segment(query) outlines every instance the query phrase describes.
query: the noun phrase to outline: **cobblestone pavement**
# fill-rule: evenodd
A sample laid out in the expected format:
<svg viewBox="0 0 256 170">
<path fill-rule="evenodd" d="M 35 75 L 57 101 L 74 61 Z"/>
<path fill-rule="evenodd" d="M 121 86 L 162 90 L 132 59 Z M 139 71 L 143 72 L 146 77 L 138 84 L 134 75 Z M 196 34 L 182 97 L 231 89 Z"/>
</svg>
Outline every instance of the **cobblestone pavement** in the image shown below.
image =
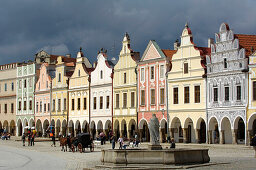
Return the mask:
<svg viewBox="0 0 256 170">
<path fill-rule="evenodd" d="M 22 141 L 15 141 L 13 137 L 13 139 L 6 141 L 0 140 L 0 169 L 27 169 L 25 170 L 34 169 L 48 169 L 46 170 L 55 169 L 93 169 L 97 165 L 101 165 L 100 159 L 101 157 L 101 148 L 112 148 L 108 141 L 106 145 L 97 147 L 94 152 L 86 151 L 86 153 L 82 153 L 62 152 L 58 141 L 55 147 L 51 147 L 51 142 L 47 141 L 41 142 L 36 142 L 34 147 L 22 146 Z M 184 166 L 184 168 L 203 169 L 256 169 L 256 160 L 254 157 L 254 150 L 250 147 L 242 145 L 222 145 L 190 144 L 176 144 L 177 148 L 209 148 L 209 155 L 212 163 L 217 165 L 195 167 L 193 166 Z M 142 148 L 147 147 L 147 143 L 143 143 L 140 147 Z M 170 145 L 163 144 L 163 147 L 166 147 Z M 173 165 L 172 168 L 176 168 Z"/>
</svg>

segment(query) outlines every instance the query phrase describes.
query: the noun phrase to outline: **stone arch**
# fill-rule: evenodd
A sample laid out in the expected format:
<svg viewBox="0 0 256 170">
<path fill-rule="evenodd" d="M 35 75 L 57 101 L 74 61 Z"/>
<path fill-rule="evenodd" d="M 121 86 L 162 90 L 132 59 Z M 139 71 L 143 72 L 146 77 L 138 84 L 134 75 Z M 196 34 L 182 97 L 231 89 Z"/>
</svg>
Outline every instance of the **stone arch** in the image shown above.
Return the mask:
<svg viewBox="0 0 256 170">
<path fill-rule="evenodd" d="M 256 133 L 256 112 L 255 112 L 249 117 L 248 122 L 248 128 L 249 134 L 248 135 L 249 141 Z"/>
<path fill-rule="evenodd" d="M 167 130 L 168 126 L 167 128 L 167 122 L 165 118 L 163 118 L 160 122 L 160 142 L 166 142 L 167 140 Z"/>
<path fill-rule="evenodd" d="M 183 142 L 183 131 L 181 122 L 179 118 L 178 117 L 174 117 L 171 122 L 171 137 L 174 138 L 175 142 Z"/>
<path fill-rule="evenodd" d="M 77 134 L 81 133 L 81 124 L 79 120 L 77 120 L 75 124 L 75 133 Z"/>
<path fill-rule="evenodd" d="M 60 130 L 61 126 L 61 122 L 60 119 L 57 119 L 55 127 L 56 135 L 61 136 L 59 135 L 63 135 L 61 132 L 61 128 Z"/>
<path fill-rule="evenodd" d="M 16 129 L 15 122 L 16 121 L 12 120 L 10 122 L 10 131 L 11 135 L 15 135 L 16 133 Z"/>
<path fill-rule="evenodd" d="M 235 119 L 233 127 L 235 128 L 233 130 L 234 134 L 232 143 L 245 143 L 245 121 L 241 118 L 243 117 L 237 116 Z"/>
<path fill-rule="evenodd" d="M 28 120 L 25 118 L 23 121 L 23 125 L 24 127 L 28 126 Z"/>
<path fill-rule="evenodd" d="M 114 133 L 118 139 L 120 136 L 120 128 L 119 121 L 117 120 L 115 120 L 114 125 Z"/>
<path fill-rule="evenodd" d="M 184 135 L 183 137 L 186 143 L 189 143 L 197 141 L 195 139 L 195 129 L 194 124 L 192 119 L 188 117 L 185 121 L 184 124 L 185 137 Z"/>
<path fill-rule="evenodd" d="M 43 133 L 43 129 L 41 120 L 39 118 L 36 122 L 36 128 L 37 134 L 40 138 L 41 137 Z"/>
<path fill-rule="evenodd" d="M 104 129 L 107 130 L 111 130 L 112 128 L 112 124 L 110 120 L 107 120 L 105 123 Z"/>
<path fill-rule="evenodd" d="M 68 132 L 70 136 L 74 137 L 75 133 L 74 135 L 74 125 L 73 120 L 69 120 L 68 125 Z"/>
<path fill-rule="evenodd" d="M 127 138 L 127 124 L 125 119 L 124 118 L 121 122 L 121 133 L 123 138 Z"/>
<path fill-rule="evenodd" d="M 135 137 L 136 129 L 137 131 L 136 125 L 136 121 L 133 119 L 132 118 L 129 122 L 128 127 L 128 138 L 134 138 Z"/>
<path fill-rule="evenodd" d="M 196 138 L 197 141 L 195 142 L 201 143 L 205 143 L 206 141 L 206 124 L 204 119 L 200 117 L 197 121 L 196 126 L 196 132 L 195 132 L 197 137 Z"/>
<path fill-rule="evenodd" d="M 23 132 L 23 127 L 21 119 L 18 119 L 17 124 L 17 136 L 21 136 Z"/>
<path fill-rule="evenodd" d="M 9 132 L 9 124 L 7 120 L 6 119 L 3 123 L 3 129 L 7 132 Z"/>
<path fill-rule="evenodd" d="M 150 140 L 150 134 L 148 126 L 148 121 L 147 123 L 146 119 L 141 119 L 139 123 L 140 138 L 141 141 L 144 142 L 149 142 Z"/>
<path fill-rule="evenodd" d="M 89 125 L 87 121 L 85 119 L 82 125 L 82 129 L 83 133 L 88 133 L 89 131 Z"/>
<path fill-rule="evenodd" d="M 52 118 L 51 123 L 50 125 L 55 127 L 55 120 L 53 119 Z"/>
<path fill-rule="evenodd" d="M 220 127 L 221 131 L 220 138 L 220 143 L 222 144 L 226 143 L 224 144 L 231 144 L 232 142 L 232 137 L 231 126 L 231 122 L 229 118 L 227 117 L 223 117 L 221 121 L 221 129 Z"/>
<path fill-rule="evenodd" d="M 96 139 L 96 126 L 94 121 L 91 121 L 90 125 L 90 129 L 93 139 Z"/>
<path fill-rule="evenodd" d="M 220 135 L 219 130 L 219 123 L 216 117 L 215 118 L 214 116 L 209 119 L 208 127 L 209 131 L 208 136 L 208 141 L 210 144 L 214 143 L 216 143 L 214 144 L 219 143 L 219 139 Z"/>
<path fill-rule="evenodd" d="M 29 123 L 30 128 L 31 127 L 35 127 L 35 122 L 33 118 L 30 118 Z"/>
<path fill-rule="evenodd" d="M 0 120 L 0 130 L 2 130 L 2 124 Z"/>
<path fill-rule="evenodd" d="M 48 120 L 49 119 L 45 119 L 43 123 L 43 136 L 47 136 L 46 135 L 47 132 L 46 132 L 50 124 Z"/>
<path fill-rule="evenodd" d="M 67 136 L 67 122 L 65 118 L 62 122 L 61 126 L 62 134 L 62 135 Z"/>
<path fill-rule="evenodd" d="M 97 124 L 97 130 L 100 132 L 102 132 L 103 128 L 103 124 L 101 120 L 99 120 Z"/>
</svg>

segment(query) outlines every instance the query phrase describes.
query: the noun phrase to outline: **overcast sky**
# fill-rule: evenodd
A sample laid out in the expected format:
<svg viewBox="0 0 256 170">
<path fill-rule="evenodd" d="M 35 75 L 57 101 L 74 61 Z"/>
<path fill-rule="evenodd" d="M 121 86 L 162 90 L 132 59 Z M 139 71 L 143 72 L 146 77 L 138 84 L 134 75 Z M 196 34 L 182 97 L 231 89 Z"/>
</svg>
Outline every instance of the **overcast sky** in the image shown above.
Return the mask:
<svg viewBox="0 0 256 170">
<path fill-rule="evenodd" d="M 0 0 L 0 65 L 15 62 L 21 62 L 33 59 L 34 54 L 43 49 L 51 54 L 62 55 L 70 53 L 74 58 L 81 45 L 86 56 L 92 62 L 96 61 L 97 51 L 102 47 L 108 50 L 108 56 L 117 58 L 121 47 L 121 42 L 126 31 L 130 34 L 131 42 L 131 48 L 136 51 L 143 53 L 150 38 L 156 41 L 162 49 L 173 48 L 173 44 L 177 38 L 179 38 L 186 22 L 188 22 L 193 34 L 194 42 L 200 46 L 207 46 L 207 38 L 214 37 L 214 33 L 218 32 L 221 22 L 227 22 L 234 33 L 256 34 L 256 24 L 255 20 L 256 14 L 256 1 L 250 0 L 143 0 L 88 0 Z"/>
</svg>

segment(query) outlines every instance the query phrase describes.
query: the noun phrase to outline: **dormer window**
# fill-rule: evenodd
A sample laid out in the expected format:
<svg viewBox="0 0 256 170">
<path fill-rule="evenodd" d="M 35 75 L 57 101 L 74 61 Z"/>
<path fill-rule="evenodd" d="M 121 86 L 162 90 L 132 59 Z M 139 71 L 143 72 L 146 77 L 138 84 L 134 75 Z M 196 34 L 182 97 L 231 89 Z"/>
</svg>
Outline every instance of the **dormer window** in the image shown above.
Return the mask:
<svg viewBox="0 0 256 170">
<path fill-rule="evenodd" d="M 101 69 L 100 74 L 100 78 L 103 79 L 103 71 Z"/>
<path fill-rule="evenodd" d="M 228 59 L 224 58 L 224 69 L 227 69 L 227 60 Z"/>
</svg>

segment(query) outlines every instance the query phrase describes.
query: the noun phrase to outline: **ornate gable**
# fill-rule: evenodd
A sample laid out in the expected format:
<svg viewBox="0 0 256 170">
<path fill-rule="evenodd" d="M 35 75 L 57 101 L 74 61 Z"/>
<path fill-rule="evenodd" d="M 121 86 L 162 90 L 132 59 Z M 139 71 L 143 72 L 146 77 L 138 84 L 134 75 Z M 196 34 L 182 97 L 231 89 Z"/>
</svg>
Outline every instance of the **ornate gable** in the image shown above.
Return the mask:
<svg viewBox="0 0 256 170">
<path fill-rule="evenodd" d="M 160 48 L 154 40 L 150 40 L 144 53 L 141 59 L 141 61 L 151 60 L 154 59 L 161 58 L 165 58 L 165 56 L 161 49 Z"/>
</svg>

